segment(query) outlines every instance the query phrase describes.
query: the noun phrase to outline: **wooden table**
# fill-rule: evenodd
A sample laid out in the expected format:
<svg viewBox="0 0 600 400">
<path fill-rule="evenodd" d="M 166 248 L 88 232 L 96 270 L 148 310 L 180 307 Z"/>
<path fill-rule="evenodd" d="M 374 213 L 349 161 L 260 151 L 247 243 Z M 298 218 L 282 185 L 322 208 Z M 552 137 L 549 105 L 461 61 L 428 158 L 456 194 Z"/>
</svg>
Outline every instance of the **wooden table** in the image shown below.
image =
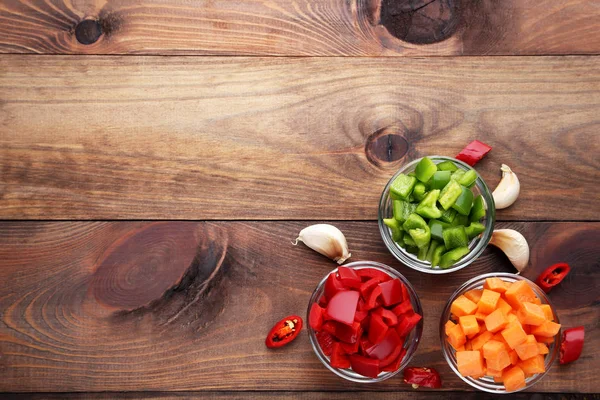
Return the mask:
<svg viewBox="0 0 600 400">
<path fill-rule="evenodd" d="M 378 199 L 387 180 L 405 162 L 427 154 L 453 155 L 476 137 L 494 148 L 476 168 L 492 188 L 500 181 L 500 163 L 511 165 L 521 179 L 522 193 L 514 206 L 497 212 L 497 227 L 522 231 L 531 246 L 530 264 L 522 275 L 532 279 L 553 262 L 566 261 L 574 268 L 566 281 L 550 293 L 564 327 L 585 325 L 586 339 L 583 357 L 571 366 L 555 366 L 528 394 L 599 398 L 600 338 L 600 190 L 600 0 L 190 0 L 5 0 L 0 3 L 0 231 L 0 390 L 18 398 L 176 398 L 257 399 L 438 398 L 441 394 L 413 389 L 397 377 L 373 386 L 348 383 L 326 370 L 314 355 L 305 332 L 285 350 L 268 351 L 263 340 L 273 322 L 290 313 L 304 315 L 310 293 L 335 264 L 305 247 L 290 244 L 302 228 L 317 221 L 330 221 L 346 234 L 354 260 L 375 260 L 395 267 L 415 285 L 425 309 L 423 339 L 411 365 L 436 367 L 442 375 L 445 398 L 484 399 L 453 374 L 441 355 L 437 326 L 445 300 L 465 280 L 490 271 L 515 271 L 501 251 L 491 247 L 470 267 L 443 277 L 421 274 L 398 263 L 384 247 L 376 223 Z"/>
</svg>

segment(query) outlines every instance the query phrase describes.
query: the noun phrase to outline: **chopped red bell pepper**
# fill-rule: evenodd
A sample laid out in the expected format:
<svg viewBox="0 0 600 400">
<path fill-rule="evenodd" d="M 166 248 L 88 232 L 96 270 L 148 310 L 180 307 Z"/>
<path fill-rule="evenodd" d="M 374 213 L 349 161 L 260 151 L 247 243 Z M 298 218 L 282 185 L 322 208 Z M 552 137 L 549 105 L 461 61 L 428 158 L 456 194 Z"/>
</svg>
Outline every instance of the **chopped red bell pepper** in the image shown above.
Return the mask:
<svg viewBox="0 0 600 400">
<path fill-rule="evenodd" d="M 318 303 L 322 308 L 326 308 L 328 301 L 324 294 L 319 298 Z"/>
<path fill-rule="evenodd" d="M 362 322 L 364 319 L 368 317 L 369 313 L 368 311 L 357 310 L 355 314 L 355 316 L 354 320 L 358 322 Z"/>
<path fill-rule="evenodd" d="M 394 362 L 400 355 L 404 349 L 403 348 L 403 342 L 400 342 L 400 344 L 396 346 L 393 350 L 388 356 L 383 359 L 380 360 L 380 368 L 383 368 Z M 393 330 L 389 331 L 393 333 Z"/>
<path fill-rule="evenodd" d="M 392 327 L 398 324 L 398 318 L 396 314 L 390 310 L 383 308 L 380 307 L 372 311 L 374 313 L 382 317 L 382 318 L 386 324 L 390 327 Z"/>
<path fill-rule="evenodd" d="M 392 311 L 395 315 L 399 316 L 406 313 L 413 312 L 414 312 L 410 299 L 405 299 L 402 303 L 396 306 Z"/>
<path fill-rule="evenodd" d="M 471 166 L 473 166 L 485 156 L 492 148 L 488 145 L 484 143 L 477 140 L 474 140 L 464 148 L 455 158 L 466 163 Z"/>
<path fill-rule="evenodd" d="M 361 284 L 359 290 L 364 299 L 368 299 L 369 294 L 370 294 L 375 287 L 382 282 L 377 278 L 373 278 Z"/>
<path fill-rule="evenodd" d="M 330 334 L 333 335 L 335 334 L 337 327 L 336 322 L 334 321 L 327 321 L 323 323 L 321 330 Z"/>
<path fill-rule="evenodd" d="M 545 293 L 549 293 L 553 287 L 557 286 L 566 276 L 570 271 L 570 266 L 566 263 L 558 263 L 549 267 L 540 274 L 536 281 L 536 283 Z"/>
<path fill-rule="evenodd" d="M 354 269 L 342 266 L 339 266 L 338 271 L 339 279 L 346 288 L 351 289 L 358 289 L 361 285 L 362 281 L 360 276 L 358 276 Z"/>
<path fill-rule="evenodd" d="M 317 340 L 318 343 L 321 349 L 326 356 L 331 356 L 332 354 L 332 347 L 335 341 L 333 337 L 330 333 L 324 331 L 320 331 L 315 333 Z"/>
<path fill-rule="evenodd" d="M 324 292 L 325 296 L 329 301 L 334 295 L 340 291 L 345 290 L 343 283 L 338 279 L 334 273 L 331 273 L 328 277 L 325 284 Z"/>
<path fill-rule="evenodd" d="M 399 279 L 394 279 L 389 281 L 378 284 L 382 292 L 381 296 L 384 306 L 388 307 L 398 303 L 402 302 L 402 284 Z"/>
<path fill-rule="evenodd" d="M 367 331 L 369 329 L 371 317 L 370 318 L 370 314 L 361 321 L 361 327 L 362 327 L 364 331 Z"/>
<path fill-rule="evenodd" d="M 399 369 L 401 365 L 403 359 L 406 353 L 406 349 L 402 347 L 400 353 L 397 358 L 388 365 L 382 368 L 383 371 L 388 372 L 393 372 Z M 387 361 L 383 359 L 380 363 L 380 366 L 382 362 Z"/>
<path fill-rule="evenodd" d="M 350 326 L 340 323 L 336 323 L 336 329 L 334 335 L 335 337 L 344 342 L 352 344 L 356 342 L 361 337 L 362 331 L 361 325 L 359 322 L 355 322 Z"/>
<path fill-rule="evenodd" d="M 301 331 L 303 324 L 302 318 L 295 315 L 291 315 L 281 320 L 274 325 L 270 331 L 265 341 L 266 346 L 269 348 L 279 348 L 289 343 L 295 339 Z"/>
<path fill-rule="evenodd" d="M 366 350 L 366 349 L 371 347 L 372 345 L 369 341 L 365 333 L 359 340 L 360 349 L 362 354 L 366 356 L 367 355 Z"/>
<path fill-rule="evenodd" d="M 580 356 L 582 352 L 584 341 L 585 332 L 583 325 L 578 327 L 571 328 L 564 330 L 560 349 L 560 364 L 565 364 L 570 363 L 577 360 Z"/>
<path fill-rule="evenodd" d="M 352 369 L 356 372 L 364 376 L 375 378 L 379 375 L 380 371 L 379 366 L 379 360 L 374 359 L 355 354 L 350 356 L 350 360 Z"/>
<path fill-rule="evenodd" d="M 370 322 L 368 334 L 369 341 L 373 344 L 376 344 L 382 341 L 385 337 L 388 330 L 388 327 L 380 316 L 376 314 L 371 314 L 370 318 Z"/>
<path fill-rule="evenodd" d="M 375 358 L 381 361 L 381 360 L 385 359 L 397 349 L 402 347 L 402 343 L 396 331 L 392 329 L 389 329 L 386 334 L 383 340 L 378 343 L 374 344 L 369 348 L 366 349 L 366 352 L 370 358 Z M 391 361 L 389 362 L 393 361 L 393 357 Z"/>
<path fill-rule="evenodd" d="M 330 366 L 337 368 L 350 368 L 350 360 L 343 349 L 340 343 L 334 343 L 332 349 L 332 354 L 330 358 Z"/>
<path fill-rule="evenodd" d="M 367 281 L 371 279 L 376 278 L 380 280 L 380 282 L 384 282 L 392 279 L 392 277 L 385 273 L 377 269 L 371 268 L 363 268 L 357 270 L 356 273 L 361 277 L 363 281 Z"/>
<path fill-rule="evenodd" d="M 320 330 L 323 324 L 324 309 L 316 303 L 313 303 L 310 310 L 309 315 L 309 323 L 310 327 L 317 331 Z"/>
<path fill-rule="evenodd" d="M 346 291 L 340 291 L 331 298 L 327 306 L 325 314 L 326 319 L 331 319 L 349 325 L 353 324 L 355 315 L 360 294 L 356 291 L 344 290 Z"/>
<path fill-rule="evenodd" d="M 404 382 L 408 384 L 416 385 L 436 389 L 441 388 L 442 384 L 441 378 L 439 374 L 435 369 L 431 368 L 411 367 L 404 369 Z"/>
<path fill-rule="evenodd" d="M 418 314 L 414 313 L 406 313 L 399 323 L 396 328 L 397 332 L 400 337 L 406 337 L 417 324 L 421 320 L 422 316 Z"/>
<path fill-rule="evenodd" d="M 381 288 L 378 286 L 376 286 L 369 295 L 369 296 L 365 305 L 365 310 L 370 310 L 377 307 L 377 301 L 379 297 L 381 294 Z"/>
<path fill-rule="evenodd" d="M 340 344 L 342 348 L 345 352 L 347 354 L 354 354 L 358 352 L 359 350 L 360 344 L 359 340 L 358 340 L 353 343 L 350 343 L 340 342 Z"/>
</svg>

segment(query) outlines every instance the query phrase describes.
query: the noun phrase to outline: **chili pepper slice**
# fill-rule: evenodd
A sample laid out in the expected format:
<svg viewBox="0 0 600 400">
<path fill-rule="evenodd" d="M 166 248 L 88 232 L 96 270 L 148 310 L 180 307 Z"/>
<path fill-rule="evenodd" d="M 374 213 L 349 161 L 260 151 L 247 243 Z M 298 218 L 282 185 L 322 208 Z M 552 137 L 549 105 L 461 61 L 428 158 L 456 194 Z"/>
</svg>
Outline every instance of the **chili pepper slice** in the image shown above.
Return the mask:
<svg viewBox="0 0 600 400">
<path fill-rule="evenodd" d="M 302 318 L 296 315 L 291 315 L 277 322 L 270 331 L 265 341 L 266 346 L 269 348 L 277 348 L 282 347 L 294 340 L 299 334 L 302 328 L 303 324 Z"/>
<path fill-rule="evenodd" d="M 415 389 L 419 386 L 422 386 L 430 388 L 441 388 L 442 383 L 441 378 L 439 374 L 435 369 L 431 368 L 410 367 L 405 369 L 404 370 L 404 382 L 408 384 L 412 384 Z"/>
<path fill-rule="evenodd" d="M 570 266 L 566 263 L 558 263 L 549 267 L 537 278 L 536 283 L 545 293 L 549 293 L 553 287 L 557 286 L 566 276 L 570 271 Z"/>
<path fill-rule="evenodd" d="M 566 364 L 577 360 L 580 356 L 582 352 L 584 342 L 584 338 L 585 334 L 583 325 L 578 327 L 570 328 L 564 331 L 562 340 L 560 348 L 560 364 Z"/>
<path fill-rule="evenodd" d="M 475 140 L 465 147 L 456 157 L 457 159 L 462 161 L 466 163 L 471 166 L 473 166 L 485 156 L 492 148 L 488 145 L 482 142 Z"/>
</svg>

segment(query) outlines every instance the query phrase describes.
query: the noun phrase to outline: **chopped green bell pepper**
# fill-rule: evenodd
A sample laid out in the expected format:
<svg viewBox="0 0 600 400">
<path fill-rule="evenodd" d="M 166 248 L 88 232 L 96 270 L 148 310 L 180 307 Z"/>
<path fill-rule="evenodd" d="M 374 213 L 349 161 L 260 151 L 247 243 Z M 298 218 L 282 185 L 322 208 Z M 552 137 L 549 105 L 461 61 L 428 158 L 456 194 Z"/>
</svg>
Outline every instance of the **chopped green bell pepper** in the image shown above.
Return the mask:
<svg viewBox="0 0 600 400">
<path fill-rule="evenodd" d="M 415 246 L 406 246 L 405 250 L 409 253 L 416 255 L 418 254 L 419 248 Z"/>
<path fill-rule="evenodd" d="M 469 216 L 469 220 L 472 221 L 478 221 L 485 216 L 486 213 L 484 201 L 482 195 L 478 195 L 474 200 Z"/>
<path fill-rule="evenodd" d="M 422 182 L 427 182 L 433 175 L 437 170 L 436 164 L 432 160 L 427 157 L 423 157 L 417 165 L 415 169 L 416 178 Z"/>
<path fill-rule="evenodd" d="M 417 201 L 422 201 L 425 196 L 425 194 L 427 190 L 425 185 L 421 182 L 417 182 L 415 186 L 412 194 Z"/>
<path fill-rule="evenodd" d="M 420 249 L 428 245 L 431 239 L 431 235 L 430 230 L 427 225 L 425 229 L 421 228 L 411 229 L 408 231 L 410 235 L 413 239 L 416 244 Z"/>
<path fill-rule="evenodd" d="M 444 161 L 438 164 L 437 165 L 437 169 L 440 171 L 448 171 L 452 172 L 457 170 L 458 168 L 453 162 L 449 161 Z"/>
<path fill-rule="evenodd" d="M 390 228 L 391 232 L 392 240 L 396 242 L 400 241 L 401 240 L 403 235 L 403 231 L 399 221 L 394 218 L 389 218 L 391 219 L 383 219 L 384 224 Z"/>
<path fill-rule="evenodd" d="M 404 244 L 408 247 L 417 247 L 415 242 L 412 238 L 408 232 L 405 232 L 403 236 L 403 240 Z"/>
<path fill-rule="evenodd" d="M 461 194 L 462 192 L 462 186 L 452 179 L 444 188 L 441 192 L 438 200 L 443 209 L 447 210 L 452 207 L 452 206 Z"/>
<path fill-rule="evenodd" d="M 464 226 L 455 226 L 443 230 L 443 237 L 444 243 L 446 248 L 450 250 L 455 248 L 467 246 L 469 242 L 467 234 Z"/>
<path fill-rule="evenodd" d="M 414 213 L 417 206 L 417 204 L 411 203 L 407 201 L 399 200 L 395 200 L 393 203 L 393 210 L 394 218 L 398 220 L 401 224 L 408 218 L 410 214 Z"/>
<path fill-rule="evenodd" d="M 473 184 L 476 180 L 477 178 L 477 174 L 475 170 L 473 169 L 469 169 L 458 181 L 458 183 L 466 187 L 468 187 Z"/>
<path fill-rule="evenodd" d="M 450 181 L 451 173 L 450 171 L 437 171 L 437 173 L 436 171 L 429 182 L 428 182 L 430 189 L 437 189 L 442 190 L 448 183 Z"/>
<path fill-rule="evenodd" d="M 444 211 L 440 219 L 442 222 L 451 223 L 453 222 L 457 213 L 455 209 L 450 208 L 450 209 Z"/>
<path fill-rule="evenodd" d="M 415 212 L 423 217 L 436 219 L 442 217 L 442 210 L 438 209 L 436 203 L 440 193 L 440 190 L 433 190 L 428 192 L 424 199 L 419 203 L 415 210 Z"/>
<path fill-rule="evenodd" d="M 435 249 L 433 252 L 432 256 L 431 265 L 433 266 L 437 266 L 439 265 L 442 254 L 446 252 L 446 249 L 444 245 L 440 243 Z"/>
<path fill-rule="evenodd" d="M 462 215 L 457 213 L 454 219 L 451 224 L 453 226 L 466 226 L 470 223 L 469 222 L 468 216 Z"/>
<path fill-rule="evenodd" d="M 464 215 L 469 215 L 473 202 L 473 192 L 469 189 L 463 186 L 461 188 L 461 193 L 452 206 L 452 208 L 456 210 L 459 214 Z"/>
<path fill-rule="evenodd" d="M 415 177 L 407 176 L 409 175 L 400 174 L 393 182 L 390 188 L 390 193 L 394 193 L 399 199 L 407 200 L 412 192 L 417 181 Z"/>
<path fill-rule="evenodd" d="M 433 239 L 430 243 L 426 256 L 426 260 L 430 262 L 432 261 L 434 251 L 440 244 L 438 241 L 434 240 Z"/>
<path fill-rule="evenodd" d="M 471 222 L 470 226 L 465 227 L 465 231 L 469 239 L 472 239 L 480 234 L 485 231 L 485 226 L 482 224 L 478 222 Z"/>
<path fill-rule="evenodd" d="M 417 258 L 422 261 L 426 261 L 427 254 L 430 246 L 429 244 L 425 246 L 418 249 Z"/>
<path fill-rule="evenodd" d="M 428 224 L 430 228 L 431 232 L 431 235 L 432 239 L 438 240 L 439 242 L 443 242 L 443 229 L 451 227 L 450 226 L 450 224 L 438 220 L 432 219 L 430 219 Z"/>
<path fill-rule="evenodd" d="M 416 177 L 416 175 L 414 171 L 412 171 L 407 174 L 409 176 Z"/>
<path fill-rule="evenodd" d="M 457 262 L 463 257 L 470 252 L 469 247 L 459 247 L 445 253 L 441 257 L 439 265 L 442 268 L 449 268 Z"/>
<path fill-rule="evenodd" d="M 451 176 L 451 180 L 457 181 L 457 182 L 461 179 L 463 175 L 467 172 L 461 169 L 457 169 L 459 170 L 454 171 Z"/>
<path fill-rule="evenodd" d="M 416 213 L 412 213 L 412 215 L 411 213 L 405 222 L 404 221 L 403 228 L 405 232 L 407 232 L 412 229 L 416 229 L 419 228 L 423 229 L 428 228 L 428 226 L 424 219 Z"/>
</svg>

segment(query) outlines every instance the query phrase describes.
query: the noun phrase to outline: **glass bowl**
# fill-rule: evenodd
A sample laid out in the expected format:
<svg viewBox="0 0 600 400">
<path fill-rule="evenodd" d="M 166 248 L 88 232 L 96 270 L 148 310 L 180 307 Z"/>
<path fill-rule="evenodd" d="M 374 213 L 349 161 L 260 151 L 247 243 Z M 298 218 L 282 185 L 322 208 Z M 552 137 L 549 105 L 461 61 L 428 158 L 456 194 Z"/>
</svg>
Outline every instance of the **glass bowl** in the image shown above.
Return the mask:
<svg viewBox="0 0 600 400">
<path fill-rule="evenodd" d="M 508 282 L 525 281 L 529 284 L 542 303 L 550 305 L 553 312 L 555 322 L 560 324 L 559 320 L 554 307 L 542 289 L 534 283 L 527 279 L 519 275 L 508 273 L 488 273 L 476 277 L 466 282 L 453 293 L 449 299 L 442 313 L 439 329 L 442 351 L 446 360 L 453 371 L 464 381 L 471 386 L 475 388 L 486 392 L 499 394 L 514 393 L 524 390 L 532 386 L 544 377 L 556 359 L 560 349 L 561 330 L 554 338 L 554 343 L 548 344 L 549 352 L 545 358 L 545 372 L 533 376 L 526 379 L 526 385 L 521 389 L 511 392 L 507 392 L 503 384 L 495 382 L 491 377 L 485 377 L 478 379 L 463 376 L 459 373 L 456 360 L 455 351 L 446 339 L 445 328 L 445 324 L 449 320 L 451 305 L 455 299 L 469 290 L 482 288 L 486 278 L 496 277 Z"/>
<path fill-rule="evenodd" d="M 416 351 L 422 335 L 423 327 L 423 317 L 411 332 L 405 339 L 404 346 L 406 353 L 399 368 L 393 372 L 382 372 L 375 378 L 366 377 L 357 373 L 350 369 L 342 369 L 330 366 L 329 357 L 324 354 L 318 343 L 315 332 L 308 323 L 306 324 L 308 331 L 311 344 L 314 351 L 320 361 L 331 371 L 337 375 L 347 380 L 360 383 L 373 383 L 383 381 L 392 377 L 405 368 L 412 358 Z M 405 285 L 410 297 L 414 312 L 423 316 L 423 310 L 418 296 L 410 282 L 404 276 L 394 269 L 386 265 L 380 263 L 369 261 L 357 261 L 344 265 L 346 267 L 356 269 L 371 268 L 376 269 L 398 279 Z M 306 319 L 308 321 L 312 304 L 317 302 L 323 293 L 326 280 L 330 273 L 337 273 L 337 268 L 326 275 L 317 286 L 312 295 L 309 301 Z"/>
<path fill-rule="evenodd" d="M 390 228 L 385 225 L 383 219 L 393 217 L 392 204 L 389 194 L 389 190 L 392 183 L 401 173 L 407 174 L 415 170 L 416 166 L 422 158 L 419 158 L 403 166 L 388 182 L 384 189 L 380 200 L 378 216 L 378 222 L 381 235 L 384 242 L 389 251 L 402 263 L 413 269 L 423 272 L 433 274 L 444 274 L 459 270 L 467 266 L 477 259 L 482 253 L 488 244 L 494 229 L 495 219 L 495 205 L 492 194 L 485 182 L 478 173 L 476 182 L 472 189 L 475 197 L 481 194 L 485 204 L 486 210 L 486 214 L 482 223 L 485 225 L 485 231 L 470 241 L 469 246 L 471 251 L 451 267 L 444 269 L 437 267 L 432 267 L 430 262 L 419 260 L 417 256 L 408 252 L 393 241 Z M 427 156 L 436 164 L 445 161 L 451 161 L 459 168 L 465 170 L 474 169 L 462 161 L 451 157 L 439 156 Z"/>
</svg>

